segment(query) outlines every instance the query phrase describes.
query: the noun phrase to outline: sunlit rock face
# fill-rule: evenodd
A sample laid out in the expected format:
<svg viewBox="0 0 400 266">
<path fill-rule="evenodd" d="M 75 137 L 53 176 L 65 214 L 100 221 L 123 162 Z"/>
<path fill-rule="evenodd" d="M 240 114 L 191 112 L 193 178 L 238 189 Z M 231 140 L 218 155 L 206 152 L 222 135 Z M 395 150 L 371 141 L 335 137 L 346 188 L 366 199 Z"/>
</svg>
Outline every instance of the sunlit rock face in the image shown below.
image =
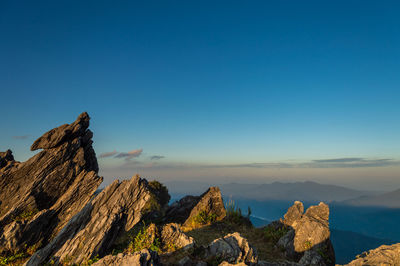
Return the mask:
<svg viewBox="0 0 400 266">
<path fill-rule="evenodd" d="M 335 265 L 335 256 L 332 244 L 330 240 L 329 219 L 329 206 L 322 202 L 318 205 L 309 207 L 304 214 L 304 207 L 302 203 L 297 201 L 290 207 L 285 215 L 283 220 L 280 221 L 282 225 L 288 228 L 289 230 L 284 236 L 279 239 L 278 245 L 284 248 L 287 256 L 295 259 L 299 259 L 299 263 L 306 265 Z"/>
<path fill-rule="evenodd" d="M 86 203 L 92 198 L 93 194 L 103 180 L 98 175 L 98 166 L 96 156 L 92 146 L 92 140 L 93 133 L 88 129 L 90 117 L 87 113 L 82 113 L 73 123 L 60 126 L 49 131 L 33 143 L 31 150 L 44 149 L 26 162 L 15 162 L 10 150 L 0 155 L 0 252 L 15 252 L 27 247 L 36 248 L 49 242 L 69 220 L 73 216 L 81 210 Z"/>
<path fill-rule="evenodd" d="M 129 180 L 120 181 L 116 180 L 108 186 L 78 213 L 68 223 L 52 241 L 34 254 L 26 265 L 37 265 L 52 261 L 62 263 L 67 260 L 71 263 L 80 264 L 97 255 L 104 256 L 110 249 L 116 239 L 119 235 L 132 229 L 142 218 L 147 212 L 151 211 L 150 207 L 152 206 L 155 196 L 152 192 L 147 181 L 138 176 L 134 176 Z"/>
<path fill-rule="evenodd" d="M 358 255 L 356 259 L 345 265 L 347 266 L 351 266 L 374 265 L 400 265 L 400 243 L 392 245 L 383 245 L 375 249 L 365 252 L 360 255 Z"/>
<path fill-rule="evenodd" d="M 92 265 L 94 266 L 129 266 L 136 265 L 151 266 L 155 266 L 160 265 L 158 254 L 155 252 L 150 250 L 144 249 L 144 250 L 136 252 L 132 254 L 121 253 L 116 256 L 108 255 L 103 258 L 97 262 Z"/>
</svg>

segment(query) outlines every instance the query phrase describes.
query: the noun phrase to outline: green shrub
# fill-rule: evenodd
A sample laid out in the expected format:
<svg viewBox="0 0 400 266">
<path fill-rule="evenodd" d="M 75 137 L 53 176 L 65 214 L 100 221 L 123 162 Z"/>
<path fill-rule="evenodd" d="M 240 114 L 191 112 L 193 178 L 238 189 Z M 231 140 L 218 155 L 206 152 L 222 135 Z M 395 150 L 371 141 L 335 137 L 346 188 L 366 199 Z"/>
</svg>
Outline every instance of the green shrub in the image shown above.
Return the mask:
<svg viewBox="0 0 400 266">
<path fill-rule="evenodd" d="M 265 237 L 273 241 L 274 242 L 276 242 L 287 233 L 289 232 L 289 228 L 285 226 L 279 227 L 278 228 L 271 226 L 267 226 L 266 228 L 265 226 L 264 233 Z"/>
<path fill-rule="evenodd" d="M 204 211 L 200 211 L 193 219 L 193 220 L 196 224 L 203 225 L 214 223 L 217 219 L 217 215 L 212 213 L 209 213 L 203 210 Z"/>
<path fill-rule="evenodd" d="M 326 246 L 322 248 L 317 248 L 317 251 L 324 260 L 330 264 L 332 263 L 331 259 L 328 254 L 328 250 Z"/>
<path fill-rule="evenodd" d="M 153 220 L 153 221 L 158 220 L 155 218 L 162 216 L 163 208 L 163 207 L 167 205 L 170 199 L 170 195 L 169 195 L 167 187 L 155 180 L 148 183 L 151 194 L 151 196 L 142 210 L 142 214 L 144 215 L 148 214 L 152 214 L 150 219 L 146 216 L 145 220 Z"/>
<path fill-rule="evenodd" d="M 308 250 L 312 248 L 312 242 L 308 240 L 304 242 L 304 247 L 307 251 Z"/>
<path fill-rule="evenodd" d="M 241 209 L 236 205 L 235 200 L 234 202 L 231 198 L 225 205 L 226 211 L 226 217 L 228 221 L 235 223 L 241 223 L 244 217 L 242 215 Z"/>
<path fill-rule="evenodd" d="M 152 237 L 151 236 L 148 230 L 149 227 L 147 227 L 144 225 L 142 229 L 138 232 L 134 239 L 130 242 L 126 251 L 131 253 L 142 250 L 143 249 L 150 249 L 157 252 L 160 252 L 160 249 L 161 245 L 160 240 L 156 236 Z"/>
<path fill-rule="evenodd" d="M 18 215 L 14 217 L 13 221 L 23 221 L 32 219 L 34 215 L 35 215 L 40 211 L 36 208 L 32 208 L 34 209 L 29 209 L 25 210 Z"/>
<path fill-rule="evenodd" d="M 7 252 L 1 255 L 0 258 L 0 265 L 22 265 L 25 260 L 35 253 L 39 246 L 39 244 L 35 244 L 35 245 L 29 247 L 25 244 L 24 248 L 22 251 L 18 252 Z"/>
<path fill-rule="evenodd" d="M 29 255 L 24 252 L 18 252 L 20 253 L 15 253 L 8 256 L 0 256 L 0 265 L 10 265 L 17 264 L 15 265 L 22 264 L 23 263 L 17 263 L 23 260 L 29 256 Z"/>
<path fill-rule="evenodd" d="M 252 212 L 250 206 L 248 206 L 248 210 L 247 217 L 249 220 Z"/>
<path fill-rule="evenodd" d="M 160 183 L 159 181 L 153 180 L 148 183 L 150 188 L 157 198 L 161 206 L 167 205 L 171 197 L 170 196 L 167 187 Z"/>
</svg>

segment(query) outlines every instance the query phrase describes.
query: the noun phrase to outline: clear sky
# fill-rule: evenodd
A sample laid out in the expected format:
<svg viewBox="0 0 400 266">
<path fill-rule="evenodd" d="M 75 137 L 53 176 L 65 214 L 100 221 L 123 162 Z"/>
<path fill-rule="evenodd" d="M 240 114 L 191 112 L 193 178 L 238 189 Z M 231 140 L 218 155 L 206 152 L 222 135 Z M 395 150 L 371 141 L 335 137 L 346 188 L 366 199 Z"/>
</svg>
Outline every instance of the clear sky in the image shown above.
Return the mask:
<svg viewBox="0 0 400 266">
<path fill-rule="evenodd" d="M 30 144 L 45 131 L 61 124 L 74 121 L 80 112 L 87 111 L 92 116 L 91 125 L 101 171 L 108 181 L 115 177 L 128 177 L 137 172 L 149 177 L 164 180 L 199 180 L 219 182 L 269 182 L 273 180 L 309 180 L 367 188 L 388 189 L 400 187 L 400 1 L 236 1 L 0 1 L 0 85 L 1 111 L 0 151 L 11 147 L 17 160 L 25 160 L 34 154 L 29 151 Z"/>
</svg>

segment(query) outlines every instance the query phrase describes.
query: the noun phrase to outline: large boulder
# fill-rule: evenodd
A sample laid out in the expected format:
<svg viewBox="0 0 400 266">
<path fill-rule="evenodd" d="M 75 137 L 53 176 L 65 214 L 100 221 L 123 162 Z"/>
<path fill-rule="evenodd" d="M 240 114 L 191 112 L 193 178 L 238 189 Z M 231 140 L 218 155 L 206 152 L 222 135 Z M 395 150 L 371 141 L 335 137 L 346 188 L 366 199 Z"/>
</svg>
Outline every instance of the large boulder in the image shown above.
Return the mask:
<svg viewBox="0 0 400 266">
<path fill-rule="evenodd" d="M 222 220 L 226 216 L 226 212 L 223 201 L 220 189 L 217 187 L 211 187 L 200 196 L 187 196 L 176 202 L 175 202 L 167 209 L 165 217 L 165 222 L 173 222 L 182 224 L 185 231 L 201 227 L 206 224 Z"/>
<path fill-rule="evenodd" d="M 136 252 L 132 254 L 124 253 L 120 253 L 116 256 L 110 255 L 104 257 L 98 261 L 91 265 L 95 266 L 133 266 L 131 265 L 140 266 L 155 266 L 160 265 L 160 260 L 158 255 L 156 252 L 146 249 Z"/>
<path fill-rule="evenodd" d="M 392 245 L 383 245 L 375 249 L 365 252 L 360 255 L 358 255 L 356 259 L 350 262 L 347 266 L 351 266 L 374 265 L 380 265 L 385 266 L 400 265 L 400 243 Z"/>
<path fill-rule="evenodd" d="M 183 233 L 179 224 L 174 223 L 170 223 L 168 224 L 163 226 L 161 232 L 161 242 L 164 248 L 167 252 L 170 251 L 174 251 L 180 249 L 186 249 L 190 248 L 194 246 L 194 240 L 193 238 L 188 236 L 184 233 Z"/>
<path fill-rule="evenodd" d="M 200 199 L 194 208 L 190 212 L 189 216 L 183 224 L 184 228 L 194 229 L 213 222 L 222 220 L 226 216 L 226 212 L 223 201 L 220 189 L 217 187 L 210 187 L 207 191 L 200 196 Z"/>
<path fill-rule="evenodd" d="M 132 179 L 120 182 L 116 180 L 108 186 L 90 202 L 76 215 L 67 224 L 51 242 L 32 256 L 26 265 L 37 265 L 52 261 L 57 263 L 61 263 L 67 260 L 71 263 L 79 264 L 98 255 L 103 256 L 107 254 L 112 246 L 118 235 L 124 234 L 133 228 L 147 213 L 152 211 L 151 207 L 154 206 L 154 202 L 157 201 L 156 196 L 152 193 L 147 181 L 135 175 Z"/>
<path fill-rule="evenodd" d="M 205 256 L 206 260 L 214 258 L 230 263 L 237 264 L 239 263 L 254 264 L 258 262 L 258 258 L 256 250 L 250 245 L 246 239 L 242 237 L 239 233 L 235 232 L 236 233 L 226 235 L 225 237 L 214 240 L 206 249 Z"/>
<path fill-rule="evenodd" d="M 32 150 L 45 149 L 23 163 L 14 161 L 11 150 L 0 154 L 0 253 L 15 252 L 28 248 L 32 250 L 48 243 L 61 229 L 67 222 L 87 204 L 102 181 L 102 177 L 97 176 L 98 168 L 96 156 L 92 146 L 92 140 L 93 133 L 88 129 L 90 117 L 87 113 L 82 113 L 75 122 L 61 126 L 51 130 L 35 141 L 31 148 Z"/>
<path fill-rule="evenodd" d="M 332 244 L 330 240 L 329 219 L 329 206 L 322 202 L 318 205 L 309 207 L 303 215 L 304 208 L 302 203 L 297 201 L 288 211 L 281 222 L 285 226 L 289 227 L 289 231 L 278 240 L 278 245 L 283 247 L 287 256 L 300 261 L 298 262 L 309 265 L 335 265 L 335 256 Z"/>
</svg>

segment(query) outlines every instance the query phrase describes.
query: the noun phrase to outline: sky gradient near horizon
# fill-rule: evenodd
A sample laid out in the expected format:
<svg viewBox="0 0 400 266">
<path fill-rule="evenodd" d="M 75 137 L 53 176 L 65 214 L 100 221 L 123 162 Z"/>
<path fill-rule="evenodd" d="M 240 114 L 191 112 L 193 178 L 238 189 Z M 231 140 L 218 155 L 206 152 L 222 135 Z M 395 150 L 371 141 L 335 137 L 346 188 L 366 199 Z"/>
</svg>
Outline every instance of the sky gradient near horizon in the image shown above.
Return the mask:
<svg viewBox="0 0 400 266">
<path fill-rule="evenodd" d="M 400 187 L 400 5 L 397 1 L 340 1 L 144 1 L 1 1 L 0 6 L 0 74 L 2 114 L 2 128 L 0 132 L 0 151 L 11 147 L 17 160 L 25 160 L 34 154 L 29 151 L 30 144 L 46 131 L 64 123 L 70 123 L 84 110 L 90 114 L 95 147 L 101 170 L 108 182 L 114 177 L 128 177 L 136 172 L 163 180 L 200 180 L 217 182 L 257 182 L 310 180 L 363 188 L 391 189 Z"/>
</svg>

